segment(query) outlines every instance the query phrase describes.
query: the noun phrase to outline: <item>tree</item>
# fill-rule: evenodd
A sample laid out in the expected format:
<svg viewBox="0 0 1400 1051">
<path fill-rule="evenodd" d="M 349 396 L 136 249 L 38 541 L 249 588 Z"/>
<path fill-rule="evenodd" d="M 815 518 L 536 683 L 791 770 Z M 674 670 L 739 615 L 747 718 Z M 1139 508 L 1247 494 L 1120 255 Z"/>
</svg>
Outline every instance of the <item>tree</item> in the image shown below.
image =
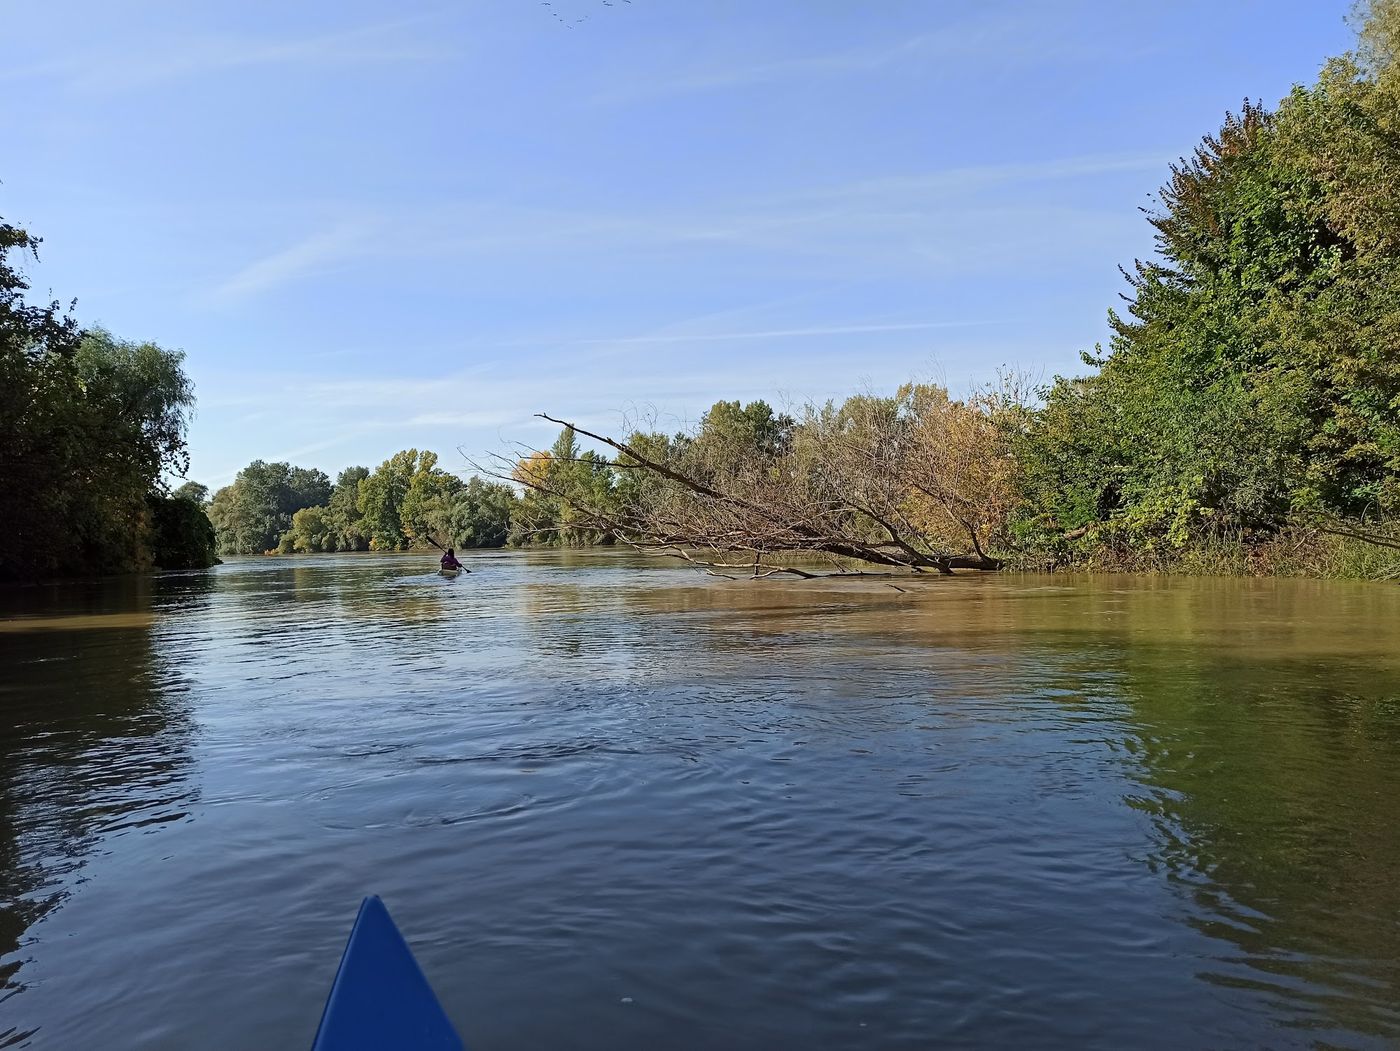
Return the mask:
<svg viewBox="0 0 1400 1051">
<path fill-rule="evenodd" d="M 200 503 L 182 495 L 165 496 L 157 493 L 148 495 L 152 526 L 152 561 L 156 567 L 168 570 L 199 569 L 218 563 L 214 528 Z"/>
<path fill-rule="evenodd" d="M 14 255 L 38 261 L 38 248 L 43 240 L 0 219 L 0 352 L 8 363 L 22 354 L 37 360 L 50 355 L 57 359 L 72 358 L 81 335 L 76 321 L 69 312 L 76 304 L 75 300 L 65 311 L 56 299 L 45 305 L 27 304 L 24 293 L 31 287 L 16 266 Z"/>
<path fill-rule="evenodd" d="M 327 506 L 327 523 L 335 538 L 335 549 L 343 551 L 360 551 L 368 548 L 369 536 L 363 526 L 363 516 L 359 509 L 359 494 L 360 482 L 369 476 L 369 469 L 359 466 L 343 469 L 338 475 Z"/>
<path fill-rule="evenodd" d="M 458 548 L 482 548 L 503 546 L 509 537 L 512 515 L 518 503 L 515 493 L 509 486 L 485 481 L 474 475 L 455 495 L 448 511 L 447 529 L 448 543 Z"/>
<path fill-rule="evenodd" d="M 1250 102 L 1173 169 L 1150 220 L 1157 235 L 1157 257 L 1132 269 L 1127 317 L 1112 313 L 1113 337 L 1107 351 L 1085 359 L 1099 370 L 1088 378 L 1058 380 L 1045 393 L 1045 409 L 1026 426 L 1020 447 L 1024 504 L 1016 529 L 1023 537 L 1069 555 L 1106 548 L 1180 550 L 1221 537 L 1260 543 L 1295 521 L 1351 520 L 1400 512 L 1400 287 L 1400 69 L 1394 61 L 1400 39 L 1400 5 L 1391 0 L 1361 4 L 1360 49 L 1329 63 L 1315 86 L 1295 89 L 1274 113 Z"/>
<path fill-rule="evenodd" d="M 566 424 L 549 451 L 538 451 L 518 461 L 512 468 L 512 477 L 526 488 L 526 493 L 513 510 L 510 537 L 511 544 L 572 547 L 611 543 L 615 535 L 594 512 L 615 505 L 613 464 L 593 451 L 580 452 L 574 429 Z"/>
<path fill-rule="evenodd" d="M 312 506 L 300 509 L 293 514 L 290 528 L 280 539 L 278 549 L 284 553 L 297 552 L 309 553 L 336 550 L 338 538 L 330 525 L 327 507 Z"/>
<path fill-rule="evenodd" d="M 843 406 L 806 406 L 802 422 L 763 431 L 731 426 L 745 415 L 730 403 L 705 419 L 693 441 L 671 441 L 656 435 L 641 435 L 635 443 L 577 430 L 618 454 L 612 463 L 590 452 L 575 456 L 574 462 L 650 476 L 647 484 L 628 483 L 624 503 L 616 486 L 585 485 L 558 468 L 559 455 L 574 447 L 573 425 L 560 421 L 566 429 L 543 471 L 517 465 L 515 478 L 539 498 L 555 502 L 577 525 L 704 565 L 812 575 L 785 557 L 795 553 L 897 568 L 949 572 L 956 567 L 995 568 L 1001 563 L 981 549 L 983 537 L 1004 533 L 1004 509 L 1010 505 L 1010 472 L 998 463 L 992 475 L 1008 480 L 979 489 L 955 472 L 979 457 L 1004 460 L 1007 447 L 996 424 L 972 425 L 963 416 L 989 413 L 991 401 L 956 403 L 928 388 L 909 387 L 892 400 L 860 395 Z M 964 530 L 957 548 L 945 547 L 916 521 L 922 499 Z M 995 503 L 984 509 L 977 504 L 995 490 Z M 945 448 L 955 442 L 969 446 L 965 452 Z"/>
<path fill-rule="evenodd" d="M 399 512 L 404 535 L 412 543 L 426 540 L 441 546 L 448 542 L 451 531 L 451 510 L 456 497 L 463 487 L 463 483 L 455 476 L 436 467 L 437 455 L 429 451 L 424 451 L 412 476 Z"/>
<path fill-rule="evenodd" d="M 256 459 L 237 474 L 233 484 L 217 491 L 211 500 L 208 513 L 215 527 L 220 553 L 249 553 L 267 551 L 277 547 L 281 537 L 291 528 L 293 515 L 303 508 L 325 504 L 331 495 L 330 480 L 321 470 L 295 467 L 286 462 L 270 463 Z"/>
<path fill-rule="evenodd" d="M 0 489 L 4 494 L 5 544 L 0 549 L 0 577 L 37 577 L 61 572 L 142 569 L 153 564 L 154 506 L 147 497 L 160 489 L 163 472 L 182 473 L 186 464 L 185 435 L 194 392 L 182 368 L 183 354 L 150 344 L 121 341 L 99 329 L 84 333 L 58 303 L 31 305 L 24 298 L 29 286 L 16 265 L 15 256 L 37 258 L 38 238 L 0 220 Z"/>
<path fill-rule="evenodd" d="M 510 476 L 524 488 L 524 495 L 512 515 L 508 541 L 513 547 L 547 543 L 560 516 L 560 500 L 551 490 L 549 484 L 552 476 L 553 458 L 547 451 L 535 451 L 515 462 Z"/>
<path fill-rule="evenodd" d="M 375 538 L 375 549 L 392 550 L 422 541 L 465 548 L 499 546 L 505 543 L 516 498 L 511 488 L 474 477 L 467 483 L 436 467 L 437 456 L 429 451 L 414 454 L 413 470 L 397 510 L 401 540 L 383 529 Z M 357 506 L 361 482 L 373 477 L 365 468 L 357 467 L 341 471 L 328 506 L 303 507 L 293 514 L 290 527 L 279 540 L 278 551 L 306 553 L 343 550 L 362 550 L 371 536 Z M 372 503 L 395 484 L 395 475 L 407 468 L 409 456 L 403 454 L 396 465 L 393 457 L 376 472 L 377 479 L 366 486 Z M 375 520 L 390 521 L 390 510 L 374 511 Z M 357 502 L 351 515 L 350 494 L 355 493 Z"/>
<path fill-rule="evenodd" d="M 286 486 L 282 493 L 281 511 L 291 513 L 300 508 L 327 504 L 332 492 L 332 485 L 327 475 L 319 469 L 293 467 L 287 473 Z"/>
<path fill-rule="evenodd" d="M 705 414 L 690 453 L 699 461 L 710 459 L 722 467 L 750 458 L 771 458 L 782 455 L 787 449 L 792 439 L 795 422 L 789 415 L 778 415 L 766 401 L 758 400 L 741 407 L 740 401 L 717 401 Z"/>
<path fill-rule="evenodd" d="M 132 451 L 138 459 L 131 465 L 152 483 L 164 469 L 182 475 L 189 466 L 185 439 L 190 411 L 194 403 L 193 388 L 183 369 L 184 353 L 164 350 L 152 343 L 136 343 L 117 339 L 104 329 L 98 328 L 85 332 L 74 357 L 75 369 L 90 402 L 94 403 L 108 429 L 107 440 Z"/>
<path fill-rule="evenodd" d="M 362 525 L 373 550 L 400 550 L 408 547 L 414 537 L 404 531 L 403 507 L 416 473 L 420 471 L 420 457 L 417 449 L 408 449 L 395 454 L 359 483 L 359 497 L 358 506 L 362 516 Z M 435 454 L 425 453 L 425 458 L 430 458 L 427 469 L 437 460 Z"/>
<path fill-rule="evenodd" d="M 59 571 L 68 542 L 61 526 L 77 494 L 61 482 L 71 462 L 81 453 L 81 439 L 74 427 L 82 415 L 81 392 L 72 363 L 80 337 L 76 322 L 56 301 L 43 306 L 27 304 L 24 294 L 29 288 L 14 257 L 37 259 L 40 240 L 21 229 L 0 221 L 0 489 L 4 494 L 5 543 L 0 546 L 0 577 L 35 576 Z"/>
<path fill-rule="evenodd" d="M 207 486 L 193 481 L 186 481 L 170 493 L 175 498 L 185 499 L 202 508 L 209 500 L 210 492 Z"/>
</svg>

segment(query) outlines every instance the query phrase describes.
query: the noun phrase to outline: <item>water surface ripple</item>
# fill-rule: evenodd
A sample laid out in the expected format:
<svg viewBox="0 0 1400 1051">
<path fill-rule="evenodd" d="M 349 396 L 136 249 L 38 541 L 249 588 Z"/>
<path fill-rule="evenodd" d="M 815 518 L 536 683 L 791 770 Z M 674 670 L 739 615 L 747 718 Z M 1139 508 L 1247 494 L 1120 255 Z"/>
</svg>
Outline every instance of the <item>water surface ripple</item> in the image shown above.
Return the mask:
<svg viewBox="0 0 1400 1051">
<path fill-rule="evenodd" d="M 891 589 L 878 580 L 725 582 L 613 552 L 477 554 L 458 580 L 438 578 L 422 555 L 236 559 L 210 573 L 8 590 L 0 605 L 0 1048 L 308 1047 L 359 897 L 384 895 L 465 1038 L 478 1051 L 521 1048 L 1393 1047 L 1400 1035 L 1400 588 L 1336 583 L 962 576 Z"/>
</svg>

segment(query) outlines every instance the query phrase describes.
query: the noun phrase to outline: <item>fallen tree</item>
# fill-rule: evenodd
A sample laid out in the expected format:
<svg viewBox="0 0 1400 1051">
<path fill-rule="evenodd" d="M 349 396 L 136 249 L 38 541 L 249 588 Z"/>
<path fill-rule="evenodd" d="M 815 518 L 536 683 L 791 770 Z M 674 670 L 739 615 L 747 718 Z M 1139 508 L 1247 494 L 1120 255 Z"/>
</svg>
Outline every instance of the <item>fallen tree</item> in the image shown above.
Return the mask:
<svg viewBox="0 0 1400 1051">
<path fill-rule="evenodd" d="M 694 433 L 673 435 L 635 430 L 621 440 L 544 413 L 539 417 L 560 425 L 569 437 L 555 448 L 571 448 L 574 433 L 612 452 L 610 458 L 592 453 L 566 458 L 535 451 L 517 460 L 498 456 L 493 473 L 516 481 L 539 501 L 564 510 L 568 518 L 637 548 L 663 553 L 715 572 L 743 569 L 756 578 L 781 573 L 809 577 L 825 573 L 852 574 L 876 571 L 950 574 L 957 569 L 996 570 L 1003 562 L 991 552 L 1006 543 L 1005 523 L 1014 498 L 1010 435 L 1019 402 L 1003 387 L 958 402 L 937 386 L 908 385 L 892 399 L 860 394 L 841 405 L 805 406 L 799 420 L 775 413 L 764 403 L 718 402 Z M 599 467 L 615 472 L 610 486 L 595 484 Z M 591 484 L 577 484 L 583 468 Z"/>
</svg>

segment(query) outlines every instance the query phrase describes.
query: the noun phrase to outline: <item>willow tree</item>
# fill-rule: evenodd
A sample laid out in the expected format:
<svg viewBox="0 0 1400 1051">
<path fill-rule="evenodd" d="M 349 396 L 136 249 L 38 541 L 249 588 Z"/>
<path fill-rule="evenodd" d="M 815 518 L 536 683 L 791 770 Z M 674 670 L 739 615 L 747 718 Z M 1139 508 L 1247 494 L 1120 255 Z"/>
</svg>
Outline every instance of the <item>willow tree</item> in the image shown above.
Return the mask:
<svg viewBox="0 0 1400 1051">
<path fill-rule="evenodd" d="M 213 551 L 184 549 L 177 553 L 158 550 L 165 537 L 183 533 L 170 525 L 188 513 L 196 528 L 203 513 L 196 505 L 168 507 L 163 475 L 183 474 L 188 464 L 185 442 L 194 389 L 183 370 L 183 354 L 148 343 L 123 342 L 101 329 L 83 331 L 59 302 L 29 303 L 23 263 L 37 258 L 38 237 L 0 220 L 0 496 L 5 543 L 0 548 L 0 577 L 39 577 L 58 573 L 145 569 L 158 562 L 208 565 Z"/>
</svg>

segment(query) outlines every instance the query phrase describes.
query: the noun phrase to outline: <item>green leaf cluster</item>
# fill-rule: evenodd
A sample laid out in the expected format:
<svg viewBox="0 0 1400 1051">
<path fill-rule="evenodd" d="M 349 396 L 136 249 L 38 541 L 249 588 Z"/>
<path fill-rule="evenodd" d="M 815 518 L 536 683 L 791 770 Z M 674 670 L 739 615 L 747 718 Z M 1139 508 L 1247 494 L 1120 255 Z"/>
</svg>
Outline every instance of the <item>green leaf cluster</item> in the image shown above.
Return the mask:
<svg viewBox="0 0 1400 1051">
<path fill-rule="evenodd" d="M 215 492 L 207 510 L 218 536 L 218 550 L 224 554 L 254 553 L 276 549 L 283 534 L 291 528 L 293 516 L 303 508 L 326 503 L 332 494 L 331 482 L 324 472 L 313 468 L 294 467 L 286 462 L 269 463 L 257 459 L 239 472 L 233 483 Z"/>
<path fill-rule="evenodd" d="M 1258 540 L 1314 513 L 1355 519 L 1400 512 L 1400 69 L 1394 62 L 1400 40 L 1400 5 L 1379 0 L 1362 11 L 1363 50 L 1329 63 L 1316 85 L 1297 88 L 1273 111 L 1249 102 L 1175 166 L 1149 218 L 1156 232 L 1157 257 L 1131 268 L 1126 313 L 1110 313 L 1113 335 L 1107 350 L 1084 357 L 1099 370 L 1088 377 L 1056 379 L 1017 446 L 1024 497 L 1014 526 L 1023 542 L 1068 556 L 1104 548 L 1181 549 L 1223 537 Z"/>
<path fill-rule="evenodd" d="M 147 498 L 150 512 L 152 561 L 157 568 L 168 570 L 201 569 L 217 562 L 215 531 L 200 501 L 178 490 L 170 495 L 151 493 Z"/>
<path fill-rule="evenodd" d="M 21 269 L 24 258 L 37 259 L 38 238 L 0 220 L 0 492 L 4 492 L 0 578 L 28 578 L 144 569 L 168 562 L 210 565 L 214 554 L 192 540 L 201 531 L 198 505 L 168 505 L 164 494 L 166 473 L 182 474 L 187 467 L 186 430 L 194 398 L 180 352 L 118 339 L 100 328 L 83 332 L 59 302 L 28 303 L 29 285 Z M 187 533 L 178 553 L 164 549 L 165 539 Z"/>
<path fill-rule="evenodd" d="M 240 472 L 232 484 L 216 492 L 208 508 L 222 553 L 296 552 L 301 553 L 377 550 L 401 550 L 433 544 L 463 548 L 501 546 L 506 542 L 517 497 L 511 487 L 474 477 L 465 482 L 437 466 L 437 453 L 408 448 L 393 455 L 373 471 L 358 465 L 340 471 L 333 486 L 321 470 L 255 460 Z"/>
<path fill-rule="evenodd" d="M 508 539 L 515 546 L 577 547 L 614 543 L 615 538 L 611 531 L 600 527 L 596 516 L 587 513 L 584 509 L 601 511 L 604 515 L 618 507 L 617 477 L 608 459 L 591 450 L 581 452 L 574 429 L 565 427 L 548 452 L 537 453 L 516 465 L 516 478 L 527 486 L 511 516 Z"/>
</svg>

